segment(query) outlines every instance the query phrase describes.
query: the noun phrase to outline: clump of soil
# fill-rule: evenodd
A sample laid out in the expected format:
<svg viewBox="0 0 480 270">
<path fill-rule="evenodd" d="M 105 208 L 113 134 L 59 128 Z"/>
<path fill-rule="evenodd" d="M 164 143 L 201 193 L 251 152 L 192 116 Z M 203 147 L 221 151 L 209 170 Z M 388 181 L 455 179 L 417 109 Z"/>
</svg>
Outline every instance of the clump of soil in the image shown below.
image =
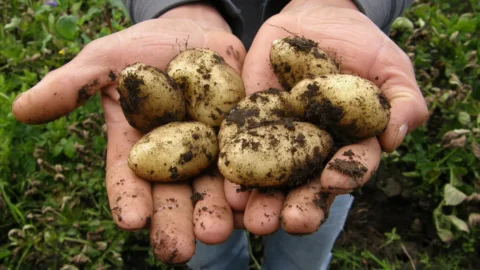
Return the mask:
<svg viewBox="0 0 480 270">
<path fill-rule="evenodd" d="M 197 202 L 203 200 L 204 198 L 204 194 L 202 193 L 198 193 L 200 192 L 196 191 L 192 194 L 191 198 L 192 204 L 195 206 Z"/>
<path fill-rule="evenodd" d="M 121 91 L 119 91 L 120 95 L 120 104 L 124 112 L 129 114 L 133 114 L 140 113 L 140 109 L 141 105 L 147 98 L 147 97 L 139 95 L 139 90 L 140 86 L 145 85 L 143 78 L 132 72 L 127 74 L 124 80 L 124 85 L 127 91 L 128 99 L 122 95 Z"/>
<path fill-rule="evenodd" d="M 117 76 L 111 69 L 110 72 L 109 71 L 108 76 L 112 82 L 116 80 Z"/>
<path fill-rule="evenodd" d="M 344 113 L 343 109 L 341 107 L 333 105 L 329 100 L 325 99 L 320 102 L 312 102 L 305 112 L 305 116 L 308 121 L 316 125 L 322 129 L 326 129 L 336 123 L 343 117 Z"/>
<path fill-rule="evenodd" d="M 363 164 L 358 161 L 354 160 L 346 160 L 340 159 L 336 158 L 338 159 L 334 159 L 334 161 L 329 163 L 328 168 L 328 169 L 333 170 L 335 170 L 352 177 L 355 179 L 362 179 L 365 174 L 368 170 Z"/>
<path fill-rule="evenodd" d="M 248 118 L 253 117 L 258 117 L 258 116 L 260 112 L 259 108 L 243 108 L 239 109 L 237 108 L 232 109 L 225 119 L 230 123 L 234 123 L 240 126 L 244 126 Z"/>
<path fill-rule="evenodd" d="M 293 169 L 288 182 L 287 183 L 287 187 L 290 189 L 303 185 L 310 181 L 314 177 L 320 174 L 323 169 L 323 163 L 324 161 L 321 153 L 319 147 L 315 147 L 314 150 L 313 156 L 308 156 L 304 164 L 297 166 Z"/>
<path fill-rule="evenodd" d="M 383 109 L 388 110 L 392 107 L 391 106 L 389 101 L 386 96 L 385 96 L 383 92 L 380 92 L 377 96 L 380 103 Z"/>
<path fill-rule="evenodd" d="M 86 84 L 83 86 L 78 90 L 77 105 L 80 105 L 85 103 L 86 101 L 90 99 L 93 94 L 92 92 L 93 88 L 99 84 L 98 80 L 96 78 L 92 83 L 88 84 Z"/>
<path fill-rule="evenodd" d="M 292 46 L 295 50 L 299 51 L 308 52 L 313 49 L 316 48 L 318 48 L 318 43 L 313 41 L 313 40 L 301 38 L 299 37 L 290 37 L 285 39 L 285 42 Z"/>
</svg>

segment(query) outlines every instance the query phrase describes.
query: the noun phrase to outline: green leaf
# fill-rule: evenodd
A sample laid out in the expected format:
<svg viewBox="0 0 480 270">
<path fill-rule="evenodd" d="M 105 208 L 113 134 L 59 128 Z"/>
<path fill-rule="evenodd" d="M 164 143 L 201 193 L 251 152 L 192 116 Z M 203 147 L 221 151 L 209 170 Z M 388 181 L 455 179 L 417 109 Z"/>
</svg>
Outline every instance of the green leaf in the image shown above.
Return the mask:
<svg viewBox="0 0 480 270">
<path fill-rule="evenodd" d="M 51 246 L 55 246 L 57 241 L 57 233 L 56 235 L 55 231 L 49 231 L 51 230 L 44 232 L 44 239 L 45 243 Z"/>
<path fill-rule="evenodd" d="M 53 150 L 53 156 L 58 156 L 61 152 L 62 154 L 63 149 L 63 145 L 59 143 L 60 144 L 56 144 Z"/>
<path fill-rule="evenodd" d="M 8 30 L 13 29 L 18 27 L 21 21 L 22 20 L 18 17 L 14 16 L 11 20 L 10 23 L 6 24 L 4 27 L 5 30 Z"/>
<path fill-rule="evenodd" d="M 449 230 L 446 229 L 442 229 L 437 231 L 437 234 L 442 241 L 446 243 L 449 243 L 454 240 L 452 239 L 454 238 L 453 233 Z"/>
<path fill-rule="evenodd" d="M 450 205 L 452 206 L 457 205 L 463 202 L 467 196 L 462 192 L 457 189 L 452 185 L 450 184 L 446 184 L 444 188 L 444 196 L 446 205 Z"/>
<path fill-rule="evenodd" d="M 75 144 L 74 140 L 70 139 L 66 141 L 65 146 L 64 144 L 63 152 L 67 157 L 72 158 L 75 156 L 75 149 L 74 144 Z"/>
<path fill-rule="evenodd" d="M 460 112 L 458 115 L 458 120 L 461 124 L 466 126 L 470 124 L 471 122 L 471 118 L 469 114 L 465 112 Z"/>
<path fill-rule="evenodd" d="M 449 215 L 447 216 L 446 216 L 452 223 L 457 229 L 468 233 L 470 232 L 468 226 L 466 222 L 453 215 Z"/>
<path fill-rule="evenodd" d="M 437 230 L 437 234 L 442 241 L 446 243 L 450 243 L 453 239 L 454 238 L 453 234 L 450 229 L 451 225 L 451 224 L 444 214 L 442 213 L 441 208 L 442 204 L 441 204 L 434 210 L 433 214 L 435 226 Z"/>
<path fill-rule="evenodd" d="M 410 32 L 413 31 L 414 27 L 414 25 L 412 21 L 405 17 L 398 17 L 393 23 L 391 28 L 400 31 L 406 31 Z"/>
<path fill-rule="evenodd" d="M 2 259 L 7 257 L 11 255 L 12 253 L 12 252 L 8 250 L 2 250 L 4 249 L 0 250 L 0 260 L 2 260 Z"/>
<path fill-rule="evenodd" d="M 63 38 L 68 40 L 72 40 L 77 36 L 78 32 L 78 27 L 76 23 L 78 19 L 76 16 L 68 15 L 64 15 L 59 18 L 56 23 L 55 28 L 57 33 Z"/>
<path fill-rule="evenodd" d="M 471 13 L 465 13 L 460 16 L 458 21 L 457 22 L 454 26 L 453 29 L 456 30 L 463 32 L 469 32 L 473 33 L 475 31 L 476 27 L 475 18 L 473 14 Z"/>
<path fill-rule="evenodd" d="M 109 0 L 110 5 L 121 10 L 125 17 L 129 17 L 129 13 L 125 6 L 121 0 Z"/>
</svg>

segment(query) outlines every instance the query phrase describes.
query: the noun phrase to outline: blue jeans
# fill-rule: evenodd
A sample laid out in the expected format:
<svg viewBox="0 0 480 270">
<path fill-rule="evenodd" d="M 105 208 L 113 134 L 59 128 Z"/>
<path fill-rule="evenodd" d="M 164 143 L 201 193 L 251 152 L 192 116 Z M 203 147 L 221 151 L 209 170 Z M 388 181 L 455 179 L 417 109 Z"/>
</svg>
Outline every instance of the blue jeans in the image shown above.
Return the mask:
<svg viewBox="0 0 480 270">
<path fill-rule="evenodd" d="M 332 255 L 331 251 L 336 240 L 343 228 L 349 211 L 353 201 L 353 196 L 348 194 L 337 196 L 331 207 L 329 217 L 316 233 L 304 236 L 292 236 L 282 230 L 279 230 L 273 234 L 263 237 L 264 253 L 264 264 L 261 270 L 275 270 L 279 269 L 286 270 L 310 270 L 324 270 L 328 268 Z M 249 261 L 248 240 L 245 231 L 241 230 L 234 230 L 231 236 L 224 243 L 217 245 L 206 245 L 197 241 L 196 251 L 194 257 L 186 264 L 191 268 L 195 270 L 205 269 L 212 270 L 242 270 L 249 269 Z"/>
</svg>

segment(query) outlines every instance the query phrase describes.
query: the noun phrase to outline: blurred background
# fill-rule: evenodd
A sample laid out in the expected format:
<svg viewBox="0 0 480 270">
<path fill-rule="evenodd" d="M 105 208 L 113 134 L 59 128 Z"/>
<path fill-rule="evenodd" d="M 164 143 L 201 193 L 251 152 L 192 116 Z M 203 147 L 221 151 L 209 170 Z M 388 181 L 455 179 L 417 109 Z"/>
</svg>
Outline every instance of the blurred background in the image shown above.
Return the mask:
<svg viewBox="0 0 480 270">
<path fill-rule="evenodd" d="M 106 138 L 102 111 L 98 95 L 66 117 L 45 125 L 27 126 L 16 121 L 11 112 L 11 104 L 17 95 L 33 86 L 50 71 L 68 62 L 90 41 L 131 26 L 131 22 L 120 0 L 78 1 L 68 0 L 48 1 L 26 0 L 0 0 L 0 269 L 171 269 L 154 260 L 150 249 L 148 231 L 126 232 L 119 229 L 112 220 L 105 191 L 104 176 Z M 345 228 L 335 247 L 331 269 L 480 269 L 480 68 L 478 60 L 480 49 L 480 2 L 476 0 L 421 0 L 414 3 L 392 26 L 390 36 L 410 57 L 415 66 L 417 79 L 427 101 L 431 115 L 427 123 L 408 136 L 402 146 L 395 152 L 384 156 L 378 172 L 368 184 L 355 193 L 356 198 Z M 250 235 L 252 269 L 257 269 L 262 260 L 261 238 Z"/>
</svg>

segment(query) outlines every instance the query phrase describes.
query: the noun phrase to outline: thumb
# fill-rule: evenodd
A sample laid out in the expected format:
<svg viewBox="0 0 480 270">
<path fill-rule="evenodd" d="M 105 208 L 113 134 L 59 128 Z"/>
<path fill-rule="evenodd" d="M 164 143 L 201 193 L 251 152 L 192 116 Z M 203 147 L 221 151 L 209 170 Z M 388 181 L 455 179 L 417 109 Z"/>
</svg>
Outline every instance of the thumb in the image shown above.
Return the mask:
<svg viewBox="0 0 480 270">
<path fill-rule="evenodd" d="M 410 60 L 406 54 L 397 46 L 393 42 L 389 41 L 387 45 L 384 45 L 378 56 L 378 63 L 374 64 L 367 77 L 378 85 L 391 106 L 390 111 L 390 120 L 385 130 L 378 138 L 383 150 L 387 152 L 392 152 L 402 143 L 406 135 L 424 123 L 428 118 L 428 108 L 415 78 L 415 72 Z"/>
<path fill-rule="evenodd" d="M 76 108 L 82 105 L 100 89 L 116 80 L 115 69 L 117 60 L 118 40 L 115 34 L 90 42 L 72 61 L 58 69 L 49 73 L 36 85 L 24 93 L 17 97 L 13 104 L 12 109 L 14 115 L 18 121 L 28 124 L 40 124 L 55 120 L 69 113 Z"/>
</svg>

